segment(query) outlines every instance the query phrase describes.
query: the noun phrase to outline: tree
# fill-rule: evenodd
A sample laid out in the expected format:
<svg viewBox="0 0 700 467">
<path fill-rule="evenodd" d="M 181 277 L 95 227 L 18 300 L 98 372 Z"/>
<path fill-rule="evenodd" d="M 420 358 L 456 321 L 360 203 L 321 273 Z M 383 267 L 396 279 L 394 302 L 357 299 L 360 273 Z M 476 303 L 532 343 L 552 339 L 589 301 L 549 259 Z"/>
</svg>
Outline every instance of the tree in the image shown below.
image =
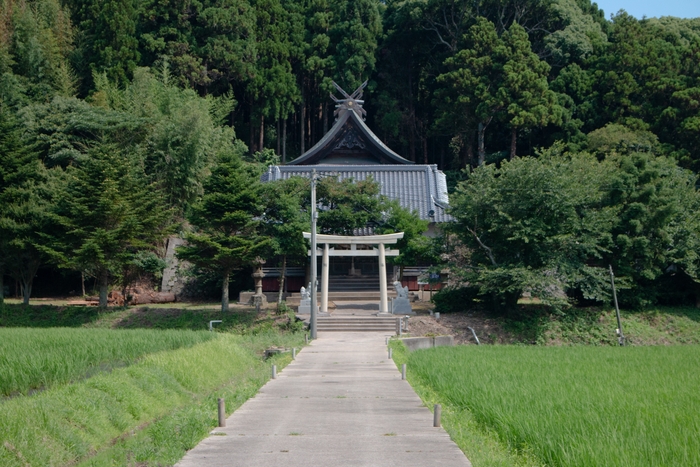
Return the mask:
<svg viewBox="0 0 700 467">
<path fill-rule="evenodd" d="M 549 89 L 547 78 L 551 67 L 531 51 L 531 45 L 526 31 L 515 22 L 502 36 L 503 43 L 509 50 L 507 60 L 503 67 L 503 90 L 506 95 L 507 106 L 505 113 L 505 119 L 509 124 L 511 131 L 510 160 L 516 156 L 517 134 L 519 130 L 545 126 L 550 123 L 561 124 L 564 111 L 563 107 L 559 105 L 556 93 Z"/>
<path fill-rule="evenodd" d="M 140 55 L 136 33 L 138 14 L 134 0 L 69 0 L 68 4 L 74 24 L 78 25 L 79 31 L 76 42 L 80 59 L 75 62 L 81 66 L 84 80 L 82 94 L 86 95 L 91 88 L 91 78 L 96 74 L 106 73 L 109 79 L 124 86 L 130 79 L 140 59 Z"/>
<path fill-rule="evenodd" d="M 612 154 L 607 157 L 617 167 L 611 180 L 608 203 L 616 207 L 616 221 L 611 230 L 613 242 L 610 254 L 605 256 L 613 266 L 617 275 L 628 278 L 630 287 L 620 293 L 621 301 L 636 307 L 657 302 L 662 291 L 658 281 L 670 268 L 678 267 L 696 281 L 700 278 L 700 258 L 698 253 L 700 244 L 700 221 L 696 215 L 700 206 L 700 196 L 696 187 L 697 176 L 678 167 L 671 159 L 638 152 L 625 155 Z"/>
<path fill-rule="evenodd" d="M 4 293 L 3 277 L 6 272 L 20 282 L 24 305 L 29 304 L 34 278 L 39 267 L 45 259 L 40 250 L 41 234 L 45 228 L 51 187 L 47 182 L 47 174 L 37 155 L 34 147 L 22 138 L 21 127 L 11 114 L 8 108 L 0 100 L 0 302 L 2 302 Z"/>
<path fill-rule="evenodd" d="M 474 170 L 467 181 L 460 183 L 452 200 L 452 214 L 456 220 L 448 229 L 467 249 L 460 266 L 454 257 L 452 273 L 463 283 L 477 289 L 478 293 L 491 301 L 496 309 L 513 310 L 523 292 L 528 291 L 545 303 L 562 309 L 568 302 L 566 293 L 581 292 L 585 298 L 600 300 L 607 297 L 605 288 L 606 270 L 601 260 L 612 244 L 611 232 L 615 211 L 605 205 L 601 187 L 606 186 L 610 166 L 588 155 L 562 154 L 555 149 L 537 158 L 524 158 L 502 163 L 500 169 L 493 165 L 485 165 Z"/>
<path fill-rule="evenodd" d="M 265 118 L 272 118 L 276 121 L 286 119 L 300 99 L 296 78 L 292 72 L 292 61 L 299 48 L 293 41 L 301 41 L 302 18 L 280 0 L 256 0 L 252 2 L 256 18 L 255 34 L 256 42 L 256 56 L 246 88 L 251 104 L 251 143 L 249 149 L 253 152 L 254 148 L 261 152 L 264 148 Z M 258 117 L 259 126 L 258 141 L 253 140 L 253 117 Z"/>
<path fill-rule="evenodd" d="M 386 201 L 386 207 L 383 211 L 384 219 L 379 228 L 379 233 L 387 234 L 398 232 L 403 232 L 405 236 L 397 242 L 397 249 L 401 252 L 398 256 L 391 259 L 392 263 L 401 267 L 401 276 L 403 276 L 403 266 L 413 266 L 427 263 L 438 264 L 438 259 L 434 253 L 434 240 L 425 235 L 429 225 L 428 221 L 420 219 L 419 215 L 400 206 L 397 200 Z"/>
<path fill-rule="evenodd" d="M 444 63 L 451 70 L 438 76 L 437 80 L 443 87 L 438 94 L 443 109 L 440 118 L 443 122 L 448 120 L 463 121 L 470 126 L 476 124 L 478 139 L 478 167 L 485 163 L 485 131 L 493 120 L 509 103 L 503 89 L 503 67 L 509 53 L 508 48 L 498 36 L 494 24 L 484 18 L 478 18 L 476 24 L 469 29 L 469 48 L 462 49 Z"/>
<path fill-rule="evenodd" d="M 251 265 L 257 258 L 266 257 L 272 247 L 272 240 L 260 232 L 260 217 L 263 212 L 259 174 L 255 168 L 242 163 L 240 157 L 243 147 L 240 143 L 234 148 L 221 152 L 209 178 L 204 181 L 204 194 L 192 207 L 188 217 L 195 230 L 185 235 L 187 243 L 177 249 L 177 255 L 180 260 L 188 261 L 199 267 L 218 274 L 222 277 L 222 312 L 229 312 L 229 278 L 233 272 L 245 266 Z"/>
<path fill-rule="evenodd" d="M 57 169 L 52 172 L 57 188 L 53 213 L 56 229 L 44 233 L 45 241 L 40 248 L 61 267 L 86 272 L 97 279 L 99 286 L 99 303 L 102 308 L 108 305 L 108 289 L 113 280 L 123 274 L 134 261 L 146 252 L 155 250 L 170 231 L 172 211 L 164 204 L 155 184 L 148 182 L 141 165 L 114 145 L 104 144 L 90 148 L 84 160 L 63 170 Z"/>
<path fill-rule="evenodd" d="M 273 250 L 276 255 L 281 255 L 282 260 L 279 286 L 278 305 L 282 303 L 288 258 L 295 259 L 306 258 L 308 245 L 302 234 L 304 229 L 309 230 L 310 219 L 307 202 L 310 192 L 310 184 L 307 179 L 299 177 L 263 184 L 264 210 L 262 218 L 264 231 L 273 241 Z"/>
<path fill-rule="evenodd" d="M 357 181 L 350 179 L 339 180 L 332 177 L 322 178 L 317 187 L 317 200 L 320 206 L 317 224 L 319 233 L 341 235 L 353 235 L 355 229 L 362 229 L 369 225 L 381 225 L 383 218 L 383 213 L 386 203 L 386 199 L 380 196 L 379 185 L 372 179 Z"/>
</svg>

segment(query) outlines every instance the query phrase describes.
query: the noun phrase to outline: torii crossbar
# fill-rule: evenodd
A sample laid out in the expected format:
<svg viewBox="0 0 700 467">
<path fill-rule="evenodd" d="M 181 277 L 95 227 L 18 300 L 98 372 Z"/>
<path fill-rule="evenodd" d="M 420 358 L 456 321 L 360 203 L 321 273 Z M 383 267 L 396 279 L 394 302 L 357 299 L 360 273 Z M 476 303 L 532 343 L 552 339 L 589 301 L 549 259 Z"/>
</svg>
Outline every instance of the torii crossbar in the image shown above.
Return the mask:
<svg viewBox="0 0 700 467">
<path fill-rule="evenodd" d="M 404 237 L 404 232 L 395 233 L 393 234 L 364 236 L 349 236 L 317 234 L 316 239 L 317 244 L 323 244 L 322 259 L 321 302 L 321 312 L 328 312 L 329 256 L 378 256 L 379 262 L 379 279 L 380 295 L 379 314 L 388 313 L 388 304 L 386 274 L 386 256 L 398 256 L 399 250 L 385 249 L 385 244 L 394 244 Z M 378 245 L 378 249 L 368 250 L 359 250 L 355 248 L 357 244 L 372 245 Z M 331 244 L 351 245 L 351 250 L 341 250 L 329 249 Z M 303 232 L 304 238 L 311 239 L 311 233 Z M 313 289 L 310 293 L 316 293 Z M 310 256 L 314 253 L 309 251 Z"/>
</svg>

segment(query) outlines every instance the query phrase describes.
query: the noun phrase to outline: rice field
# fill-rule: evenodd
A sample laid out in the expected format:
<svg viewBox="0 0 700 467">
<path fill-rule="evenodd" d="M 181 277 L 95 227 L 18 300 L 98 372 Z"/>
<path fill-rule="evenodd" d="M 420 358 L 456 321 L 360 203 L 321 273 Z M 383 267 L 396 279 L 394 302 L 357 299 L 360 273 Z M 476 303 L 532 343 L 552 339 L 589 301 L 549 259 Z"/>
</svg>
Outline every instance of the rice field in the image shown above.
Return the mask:
<svg viewBox="0 0 700 467">
<path fill-rule="evenodd" d="M 192 346 L 210 339 L 215 336 L 207 331 L 153 330 L 127 330 L 60 328 L 41 329 L 37 328 L 0 328 L 0 395 L 5 396 L 25 394 L 38 389 L 46 389 L 56 385 L 69 382 L 118 367 L 129 365 L 145 355 L 156 352 Z"/>
<path fill-rule="evenodd" d="M 414 384 L 429 388 L 449 412 L 468 414 L 482 430 L 493 433 L 513 451 L 523 453 L 548 466 L 612 466 L 627 467 L 650 466 L 700 466 L 700 346 L 638 347 L 573 347 L 467 346 L 416 351 L 408 355 L 409 380 Z M 463 429 L 458 419 L 454 426 L 445 428 L 456 433 Z"/>
</svg>

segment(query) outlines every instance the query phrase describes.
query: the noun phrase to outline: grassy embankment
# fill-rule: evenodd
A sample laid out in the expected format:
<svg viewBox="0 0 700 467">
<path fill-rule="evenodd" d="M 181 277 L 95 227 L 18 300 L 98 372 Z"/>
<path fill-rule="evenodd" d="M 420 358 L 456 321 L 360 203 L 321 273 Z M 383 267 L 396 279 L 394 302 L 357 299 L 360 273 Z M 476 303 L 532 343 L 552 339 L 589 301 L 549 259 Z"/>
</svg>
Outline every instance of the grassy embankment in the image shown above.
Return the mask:
<svg viewBox="0 0 700 467">
<path fill-rule="evenodd" d="M 700 383 L 700 346 L 646 347 L 576 347 L 474 346 L 432 349 L 408 354 L 402 344 L 394 342 L 396 364 L 407 363 L 409 381 L 429 406 L 435 403 L 443 404 L 443 422 L 446 429 L 476 467 L 493 466 L 588 466 L 595 465 L 635 467 L 643 465 L 700 466 L 700 420 L 697 416 L 700 398 L 697 388 Z"/>
<path fill-rule="evenodd" d="M 518 318 L 505 320 L 503 328 L 519 342 L 543 345 L 618 345 L 615 331 L 617 324 L 614 309 L 586 308 L 573 308 L 563 315 L 555 315 L 538 306 L 522 306 Z M 621 322 L 628 345 L 700 344 L 700 309 L 693 307 L 652 307 L 639 311 L 621 310 Z M 484 336 L 487 343 L 489 336 Z"/>
<path fill-rule="evenodd" d="M 224 317 L 224 325 L 245 331 L 244 335 L 239 334 L 180 331 L 85 329 L 0 329 L 4 337 L 11 336 L 10 353 L 0 363 L 1 378 L 11 382 L 9 392 L 25 393 L 38 385 L 44 390 L 33 395 L 13 397 L 0 402 L 0 466 L 51 465 L 171 465 L 201 440 L 216 423 L 216 398 L 225 397 L 228 414 L 254 394 L 269 379 L 271 363 L 281 369 L 291 360 L 290 354 L 282 354 L 267 361 L 262 360 L 262 351 L 271 346 L 302 347 L 303 335 L 281 332 L 280 319 L 241 312 Z M 61 310 L 45 308 L 34 323 L 52 321 L 59 326 L 68 322 L 85 327 L 135 327 L 148 315 L 163 327 L 194 327 L 201 330 L 203 320 L 222 318 L 207 315 L 180 319 L 177 312 L 150 312 L 146 310 L 120 310 L 102 315 L 81 316 L 80 310 Z M 25 371 L 21 366 L 23 348 L 44 362 Z M 21 315 L 21 310 L 5 308 L 0 314 L 4 325 Z M 72 368 L 70 372 L 63 370 L 63 366 Z M 89 315 L 94 311 L 82 309 Z"/>
</svg>

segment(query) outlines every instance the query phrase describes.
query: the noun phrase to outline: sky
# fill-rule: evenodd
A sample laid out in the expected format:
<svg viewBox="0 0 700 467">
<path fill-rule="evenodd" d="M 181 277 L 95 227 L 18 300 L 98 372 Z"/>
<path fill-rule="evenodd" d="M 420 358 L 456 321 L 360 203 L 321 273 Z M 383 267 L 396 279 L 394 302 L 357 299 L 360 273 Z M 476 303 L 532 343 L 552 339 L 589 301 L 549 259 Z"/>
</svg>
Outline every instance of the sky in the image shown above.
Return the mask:
<svg viewBox="0 0 700 467">
<path fill-rule="evenodd" d="M 644 16 L 649 17 L 674 16 L 684 18 L 695 18 L 700 17 L 700 0 L 593 0 L 605 13 L 605 17 L 609 19 L 611 13 L 617 13 L 620 9 L 624 9 L 627 13 L 639 19 Z"/>
</svg>

